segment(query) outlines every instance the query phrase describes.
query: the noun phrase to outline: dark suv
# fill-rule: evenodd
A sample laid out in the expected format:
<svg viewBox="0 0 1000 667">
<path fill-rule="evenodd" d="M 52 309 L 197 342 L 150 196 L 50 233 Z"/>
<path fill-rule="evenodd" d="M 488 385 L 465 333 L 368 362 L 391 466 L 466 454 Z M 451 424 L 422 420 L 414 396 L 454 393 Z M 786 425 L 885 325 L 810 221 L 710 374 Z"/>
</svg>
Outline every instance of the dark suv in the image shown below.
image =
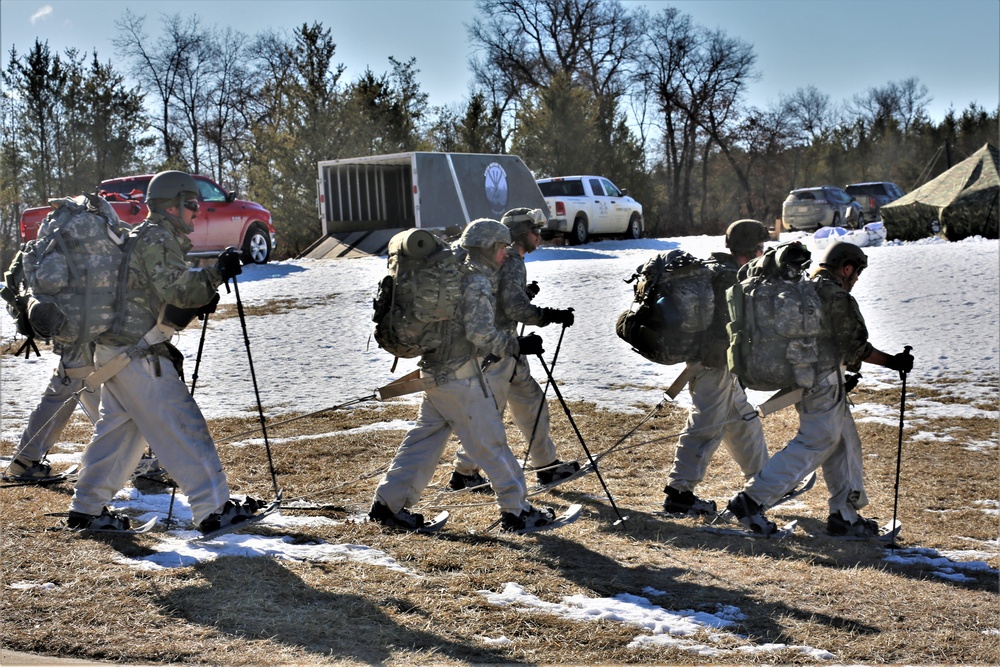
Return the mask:
<svg viewBox="0 0 1000 667">
<path fill-rule="evenodd" d="M 791 191 L 782 206 L 782 221 L 785 228 L 790 231 L 813 231 L 822 227 L 844 227 L 857 228 L 862 226 L 861 207 L 853 198 L 838 186 L 826 186 L 797 189 Z"/>
<path fill-rule="evenodd" d="M 850 195 L 861 205 L 864 219 L 870 221 L 880 219 L 879 209 L 884 205 L 902 197 L 904 193 L 896 184 L 889 182 L 867 182 L 847 185 L 844 190 Z"/>
</svg>

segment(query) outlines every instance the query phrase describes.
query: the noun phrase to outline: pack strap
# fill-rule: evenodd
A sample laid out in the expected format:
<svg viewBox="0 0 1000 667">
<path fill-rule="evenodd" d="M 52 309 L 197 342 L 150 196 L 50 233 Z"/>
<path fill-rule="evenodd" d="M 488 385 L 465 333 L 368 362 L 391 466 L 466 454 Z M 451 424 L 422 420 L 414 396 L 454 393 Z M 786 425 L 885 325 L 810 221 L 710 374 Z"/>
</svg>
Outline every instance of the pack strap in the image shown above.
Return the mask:
<svg viewBox="0 0 1000 667">
<path fill-rule="evenodd" d="M 83 391 L 97 391 L 101 386 L 129 364 L 135 358 L 141 355 L 149 348 L 155 344 L 168 341 L 176 330 L 159 322 L 142 337 L 139 341 L 128 348 L 95 371 L 89 374 L 84 380 Z"/>
<path fill-rule="evenodd" d="M 774 413 L 785 408 L 796 404 L 801 401 L 804 395 L 804 389 L 800 387 L 782 389 L 776 393 L 770 398 L 757 407 L 757 413 L 762 418 Z"/>
<path fill-rule="evenodd" d="M 376 389 L 376 394 L 380 401 L 404 395 L 423 391 L 437 385 L 437 382 L 433 376 L 423 377 L 420 376 L 420 370 L 418 369 L 401 377 L 382 387 Z"/>
</svg>

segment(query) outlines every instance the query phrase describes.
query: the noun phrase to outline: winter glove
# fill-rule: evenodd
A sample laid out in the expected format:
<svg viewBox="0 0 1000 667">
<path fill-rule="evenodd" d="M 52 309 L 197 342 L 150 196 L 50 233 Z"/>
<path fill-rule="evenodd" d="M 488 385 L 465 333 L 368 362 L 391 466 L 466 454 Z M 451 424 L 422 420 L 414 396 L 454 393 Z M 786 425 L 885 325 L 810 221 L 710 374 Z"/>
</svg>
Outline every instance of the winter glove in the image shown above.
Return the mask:
<svg viewBox="0 0 1000 667">
<path fill-rule="evenodd" d="M 886 363 L 886 367 L 904 373 L 908 373 L 913 370 L 914 358 L 909 351 L 910 348 L 907 346 L 904 351 L 890 357 Z"/>
<path fill-rule="evenodd" d="M 547 323 L 556 323 L 561 324 L 566 327 L 571 327 L 575 322 L 574 314 L 572 309 L 551 309 L 547 308 L 543 310 L 543 315 Z"/>
<path fill-rule="evenodd" d="M 220 296 L 217 291 L 209 302 L 198 309 L 197 310 L 196 314 L 199 320 L 203 320 L 208 315 L 216 312 L 217 306 L 220 300 Z"/>
<path fill-rule="evenodd" d="M 218 257 L 216 267 L 221 274 L 223 281 L 227 281 L 236 276 L 242 274 L 242 263 L 240 253 L 233 247 L 227 247 Z"/>
<path fill-rule="evenodd" d="M 531 282 L 531 283 L 526 285 L 525 290 L 529 301 L 530 301 L 539 294 L 540 288 L 536 280 Z"/>
<path fill-rule="evenodd" d="M 519 355 L 541 355 L 544 351 L 542 344 L 543 342 L 541 337 L 534 333 L 527 336 L 518 337 L 519 349 Z"/>
<path fill-rule="evenodd" d="M 846 374 L 844 383 L 845 393 L 849 393 L 855 389 L 859 381 L 862 377 L 860 373 L 854 374 Z"/>
</svg>

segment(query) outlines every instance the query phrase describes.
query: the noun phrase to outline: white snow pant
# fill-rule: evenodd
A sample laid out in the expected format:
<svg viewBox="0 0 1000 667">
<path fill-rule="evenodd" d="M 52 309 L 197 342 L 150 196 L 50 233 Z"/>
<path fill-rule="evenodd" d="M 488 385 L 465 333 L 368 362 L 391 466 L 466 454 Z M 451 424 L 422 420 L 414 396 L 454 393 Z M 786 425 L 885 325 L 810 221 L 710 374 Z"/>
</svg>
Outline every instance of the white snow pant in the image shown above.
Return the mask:
<svg viewBox="0 0 1000 667">
<path fill-rule="evenodd" d="M 831 514 L 839 512 L 844 519 L 851 522 L 857 519 L 859 510 L 869 503 L 864 487 L 861 441 L 848 405 L 840 373 L 835 371 L 824 378 L 805 394 L 802 401 L 796 405 L 800 421 L 798 432 L 785 448 L 771 457 L 764 469 L 745 486 L 744 491 L 759 504 L 770 505 L 792 489 L 808 474 L 821 467 L 829 493 L 829 510 Z"/>
<path fill-rule="evenodd" d="M 549 410 L 544 398 L 544 393 L 538 382 L 532 377 L 529 364 L 525 354 L 518 357 L 507 357 L 489 366 L 485 375 L 502 415 L 504 407 L 508 407 L 517 426 L 528 445 L 529 464 L 536 468 L 544 467 L 557 460 L 556 448 L 550 436 Z M 479 467 L 460 444 L 455 460 L 455 470 L 461 474 L 470 475 L 478 471 Z"/>
<path fill-rule="evenodd" d="M 450 436 L 454 432 L 470 455 L 489 477 L 501 510 L 517 514 L 530 508 L 526 495 L 526 484 L 521 466 L 507 445 L 504 426 L 493 395 L 485 396 L 475 367 L 477 360 L 473 359 L 453 374 L 461 379 L 450 379 L 425 391 L 422 397 L 415 426 L 404 437 L 386 474 L 375 491 L 375 500 L 384 503 L 394 513 L 414 505 L 431 480 Z"/>
<path fill-rule="evenodd" d="M 106 382 L 102 387 L 100 416 L 93 438 L 83 453 L 82 466 L 71 504 L 72 511 L 96 515 L 128 481 L 148 444 L 164 469 L 169 473 L 189 500 L 195 525 L 221 507 L 230 498 L 227 479 L 206 422 L 193 397 L 170 361 L 164 357 L 142 356 L 136 358 Z M 98 368 L 128 348 L 98 345 L 94 356 Z"/>
<path fill-rule="evenodd" d="M 29 417 L 18 448 L 12 459 L 26 462 L 40 461 L 58 440 L 73 414 L 73 409 L 60 410 L 69 399 L 82 388 L 84 379 L 94 370 L 92 346 L 61 345 L 57 351 L 60 357 L 59 362 L 39 403 Z M 81 393 L 80 400 L 84 411 L 93 419 L 98 419 L 99 392 L 86 391 Z"/>
<path fill-rule="evenodd" d="M 667 484 L 678 491 L 694 491 L 696 486 L 703 481 L 709 464 L 719 445 L 723 444 L 748 479 L 762 470 L 768 459 L 768 452 L 760 419 L 748 400 L 736 377 L 725 368 L 718 369 L 703 367 L 693 376 L 688 385 L 692 403 L 684 434 L 679 437 L 675 452 L 673 465 L 668 475 Z"/>
</svg>

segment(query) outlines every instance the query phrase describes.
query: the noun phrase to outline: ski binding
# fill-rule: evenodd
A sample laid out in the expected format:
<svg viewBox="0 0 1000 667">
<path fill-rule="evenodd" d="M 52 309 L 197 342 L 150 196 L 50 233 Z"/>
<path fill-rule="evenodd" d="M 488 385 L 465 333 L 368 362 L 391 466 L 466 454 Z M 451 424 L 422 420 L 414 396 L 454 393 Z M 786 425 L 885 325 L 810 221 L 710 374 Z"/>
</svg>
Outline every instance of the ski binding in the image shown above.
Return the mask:
<svg viewBox="0 0 1000 667">
<path fill-rule="evenodd" d="M 578 504 L 573 504 L 562 514 L 558 516 L 551 522 L 544 525 L 512 531 L 517 534 L 528 534 L 547 531 L 557 529 L 573 523 L 580 518 L 582 511 L 582 505 Z"/>
<path fill-rule="evenodd" d="M 241 522 L 233 523 L 213 531 L 196 536 L 190 539 L 189 542 L 202 542 L 207 541 L 232 533 L 239 532 L 245 528 L 260 522 L 265 518 L 281 509 L 281 499 L 272 502 L 257 513 Z"/>
<path fill-rule="evenodd" d="M 102 529 L 80 528 L 74 528 L 64 527 L 60 529 L 67 531 L 90 535 L 100 535 L 104 534 L 113 535 L 136 535 L 148 532 L 154 528 L 158 521 L 158 517 L 154 517 L 142 525 L 133 528 L 125 529 L 110 529 L 106 528 Z"/>
<path fill-rule="evenodd" d="M 66 470 L 46 477 L 36 478 L 3 477 L 3 482 L 0 486 L 0 488 L 7 488 L 29 486 L 46 486 L 72 480 L 79 469 L 79 465 L 74 465 Z"/>
<path fill-rule="evenodd" d="M 550 491 L 561 485 L 575 480 L 594 471 L 594 465 L 588 462 L 570 475 L 544 485 L 540 484 L 534 486 L 529 489 L 527 495 L 529 497 Z"/>
</svg>

